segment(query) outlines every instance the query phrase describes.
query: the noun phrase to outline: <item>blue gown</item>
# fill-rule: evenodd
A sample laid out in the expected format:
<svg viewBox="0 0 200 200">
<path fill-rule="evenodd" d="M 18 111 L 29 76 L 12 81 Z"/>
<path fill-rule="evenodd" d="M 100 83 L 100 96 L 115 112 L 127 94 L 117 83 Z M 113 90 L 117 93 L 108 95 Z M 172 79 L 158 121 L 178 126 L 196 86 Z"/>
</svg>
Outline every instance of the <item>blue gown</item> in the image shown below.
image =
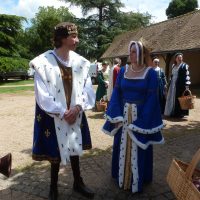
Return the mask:
<svg viewBox="0 0 200 200">
<path fill-rule="evenodd" d="M 107 119 L 102 130 L 107 134 L 114 136 L 113 152 L 112 157 L 112 177 L 117 180 L 120 188 L 124 187 L 123 186 L 126 172 L 125 167 L 126 159 L 127 137 L 131 137 L 131 183 L 130 188 L 133 193 L 142 191 L 143 185 L 144 183 L 152 181 L 153 161 L 153 152 L 152 145 L 164 143 L 164 139 L 160 131 L 163 127 L 163 123 L 161 117 L 158 94 L 158 81 L 156 72 L 152 68 L 148 67 L 145 72 L 143 77 L 130 79 L 125 76 L 125 68 L 122 68 L 118 76 L 107 111 Z M 120 121 L 120 126 L 116 128 L 114 124 Z M 129 116 L 131 116 L 131 122 L 129 117 Z"/>
</svg>

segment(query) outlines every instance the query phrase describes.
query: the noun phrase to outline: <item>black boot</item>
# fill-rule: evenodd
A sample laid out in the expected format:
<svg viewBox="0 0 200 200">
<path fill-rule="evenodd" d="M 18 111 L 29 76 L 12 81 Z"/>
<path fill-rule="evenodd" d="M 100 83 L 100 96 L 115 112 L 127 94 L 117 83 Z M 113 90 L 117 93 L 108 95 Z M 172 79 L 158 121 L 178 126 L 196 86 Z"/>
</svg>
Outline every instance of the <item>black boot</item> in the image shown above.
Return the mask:
<svg viewBox="0 0 200 200">
<path fill-rule="evenodd" d="M 9 177 L 11 173 L 12 158 L 12 156 L 10 152 L 9 154 L 8 154 L 5 156 L 1 158 L 0 159 L 0 174 L 1 172 L 4 176 Z"/>
<path fill-rule="evenodd" d="M 73 171 L 74 181 L 73 187 L 74 191 L 75 191 L 81 194 L 86 197 L 91 199 L 94 198 L 94 192 L 89 189 L 84 183 L 82 177 L 80 175 L 79 158 L 79 156 L 71 156 L 70 158 L 72 170 Z"/>
<path fill-rule="evenodd" d="M 48 200 L 57 200 L 58 196 L 58 187 L 57 189 L 58 176 L 60 164 L 59 163 L 57 164 L 51 164 L 51 179 L 50 190 Z"/>
</svg>

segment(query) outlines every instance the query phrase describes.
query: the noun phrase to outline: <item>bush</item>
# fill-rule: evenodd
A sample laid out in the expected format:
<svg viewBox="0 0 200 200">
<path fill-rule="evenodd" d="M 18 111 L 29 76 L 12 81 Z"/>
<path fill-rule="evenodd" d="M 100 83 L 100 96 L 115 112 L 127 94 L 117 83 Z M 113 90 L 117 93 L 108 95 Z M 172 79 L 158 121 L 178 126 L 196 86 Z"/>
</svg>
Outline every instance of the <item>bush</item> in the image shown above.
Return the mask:
<svg viewBox="0 0 200 200">
<path fill-rule="evenodd" d="M 21 58 L 9 57 L 0 57 L 0 73 L 3 73 L 15 71 L 27 71 L 29 68 L 29 60 Z"/>
</svg>

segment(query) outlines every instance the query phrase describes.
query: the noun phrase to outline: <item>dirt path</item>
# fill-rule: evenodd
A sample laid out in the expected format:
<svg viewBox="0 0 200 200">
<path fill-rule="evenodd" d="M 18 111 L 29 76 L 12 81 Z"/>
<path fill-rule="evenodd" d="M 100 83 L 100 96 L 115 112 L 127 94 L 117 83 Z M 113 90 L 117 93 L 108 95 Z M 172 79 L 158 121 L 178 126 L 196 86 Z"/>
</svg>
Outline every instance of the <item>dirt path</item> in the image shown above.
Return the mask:
<svg viewBox="0 0 200 200">
<path fill-rule="evenodd" d="M 31 154 L 33 131 L 34 107 L 35 107 L 34 92 L 28 92 L 21 94 L 11 94 L 13 95 L 5 94 L 0 94 L 0 131 L 0 156 L 4 155 L 5 153 L 10 152 L 13 154 L 13 167 L 23 167 L 27 165 L 32 163 Z M 102 150 L 109 148 L 112 144 L 112 138 L 106 135 L 101 132 L 101 128 L 104 122 L 102 113 L 88 111 L 87 113 L 93 144 L 94 152 L 97 153 Z M 192 126 L 196 123 L 200 124 L 200 98 L 196 102 L 196 109 L 190 111 L 190 115 L 187 120 L 182 120 L 177 122 L 177 120 L 164 120 L 166 124 L 166 128 L 168 129 L 172 128 L 172 132 L 175 131 L 179 127 L 185 126 L 189 124 Z"/>
</svg>

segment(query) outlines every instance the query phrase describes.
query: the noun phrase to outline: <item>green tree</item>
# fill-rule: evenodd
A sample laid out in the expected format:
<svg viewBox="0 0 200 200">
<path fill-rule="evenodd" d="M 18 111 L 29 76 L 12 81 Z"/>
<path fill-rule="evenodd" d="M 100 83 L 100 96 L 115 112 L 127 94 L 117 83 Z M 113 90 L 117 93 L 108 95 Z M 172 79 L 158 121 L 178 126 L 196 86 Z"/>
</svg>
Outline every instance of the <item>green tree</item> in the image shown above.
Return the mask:
<svg viewBox="0 0 200 200">
<path fill-rule="evenodd" d="M 166 10 L 166 14 L 168 18 L 172 18 L 180 15 L 185 14 L 189 12 L 194 11 L 197 7 L 198 9 L 198 1 L 196 0 L 172 0 L 169 4 L 168 8 Z"/>
<path fill-rule="evenodd" d="M 16 56 L 20 57 L 19 53 L 18 51 L 20 47 L 17 42 L 17 38 L 18 38 L 20 33 L 22 34 L 23 31 L 22 26 L 22 21 L 23 23 L 26 19 L 23 17 L 16 16 L 14 15 L 10 15 L 0 14 L 0 56 Z"/>
<path fill-rule="evenodd" d="M 35 56 L 49 49 L 53 48 L 52 42 L 54 26 L 63 21 L 74 21 L 74 16 L 69 12 L 68 8 L 62 7 L 61 7 L 57 9 L 53 7 L 40 7 L 38 12 L 35 17 L 31 20 L 32 24 L 32 26 L 26 30 L 24 39 L 26 40 L 26 43 L 30 51 L 31 53 L 32 51 L 32 56 Z"/>
<path fill-rule="evenodd" d="M 78 52 L 85 56 L 89 59 L 96 58 L 98 59 L 108 47 L 111 43 L 114 37 L 118 34 L 124 31 L 131 30 L 149 24 L 150 15 L 145 15 L 137 13 L 125 13 L 119 10 L 124 6 L 119 0 L 92 0 L 88 1 L 82 0 L 62 0 L 70 3 L 73 5 L 81 7 L 83 15 L 85 16 L 91 11 L 95 11 L 97 14 L 92 14 L 84 18 L 76 19 L 80 29 L 80 44 L 78 48 Z"/>
<path fill-rule="evenodd" d="M 129 13 L 125 13 L 121 14 L 121 21 L 120 21 L 122 31 L 123 30 L 129 31 L 133 30 L 150 25 L 150 21 L 152 16 L 147 12 L 148 13 L 131 12 L 127 12 Z"/>
<path fill-rule="evenodd" d="M 27 57 L 23 55 L 29 51 L 22 45 L 24 44 L 20 42 L 19 38 L 23 37 L 24 33 L 24 31 L 22 27 L 22 23 L 27 20 L 23 17 L 12 15 L 10 15 L 0 14 L 0 74 L 3 74 L 7 72 L 22 70 L 26 71 L 28 67 L 28 60 L 23 58 L 27 58 Z"/>
<path fill-rule="evenodd" d="M 85 19 L 78 20 L 79 26 L 83 26 L 82 30 L 83 36 L 86 40 L 82 40 L 78 49 L 78 50 L 82 49 L 83 50 L 81 47 L 83 46 L 82 42 L 83 41 L 83 43 L 87 43 L 89 45 L 87 45 L 89 49 L 84 51 L 88 51 L 89 55 L 86 56 L 90 58 L 94 53 L 98 59 L 105 50 L 112 39 L 114 34 L 113 35 L 113 31 L 118 23 L 118 18 L 119 20 L 118 13 L 120 12 L 119 8 L 123 7 L 123 5 L 120 1 L 116 0 L 92 0 L 88 1 L 80 0 L 65 0 L 66 2 L 70 2 L 71 4 L 76 6 L 80 6 L 82 10 L 82 12 L 84 16 L 88 14 L 88 12 L 96 10 L 97 14 L 93 14 L 89 16 Z M 96 50 L 92 52 L 90 50 Z"/>
</svg>

